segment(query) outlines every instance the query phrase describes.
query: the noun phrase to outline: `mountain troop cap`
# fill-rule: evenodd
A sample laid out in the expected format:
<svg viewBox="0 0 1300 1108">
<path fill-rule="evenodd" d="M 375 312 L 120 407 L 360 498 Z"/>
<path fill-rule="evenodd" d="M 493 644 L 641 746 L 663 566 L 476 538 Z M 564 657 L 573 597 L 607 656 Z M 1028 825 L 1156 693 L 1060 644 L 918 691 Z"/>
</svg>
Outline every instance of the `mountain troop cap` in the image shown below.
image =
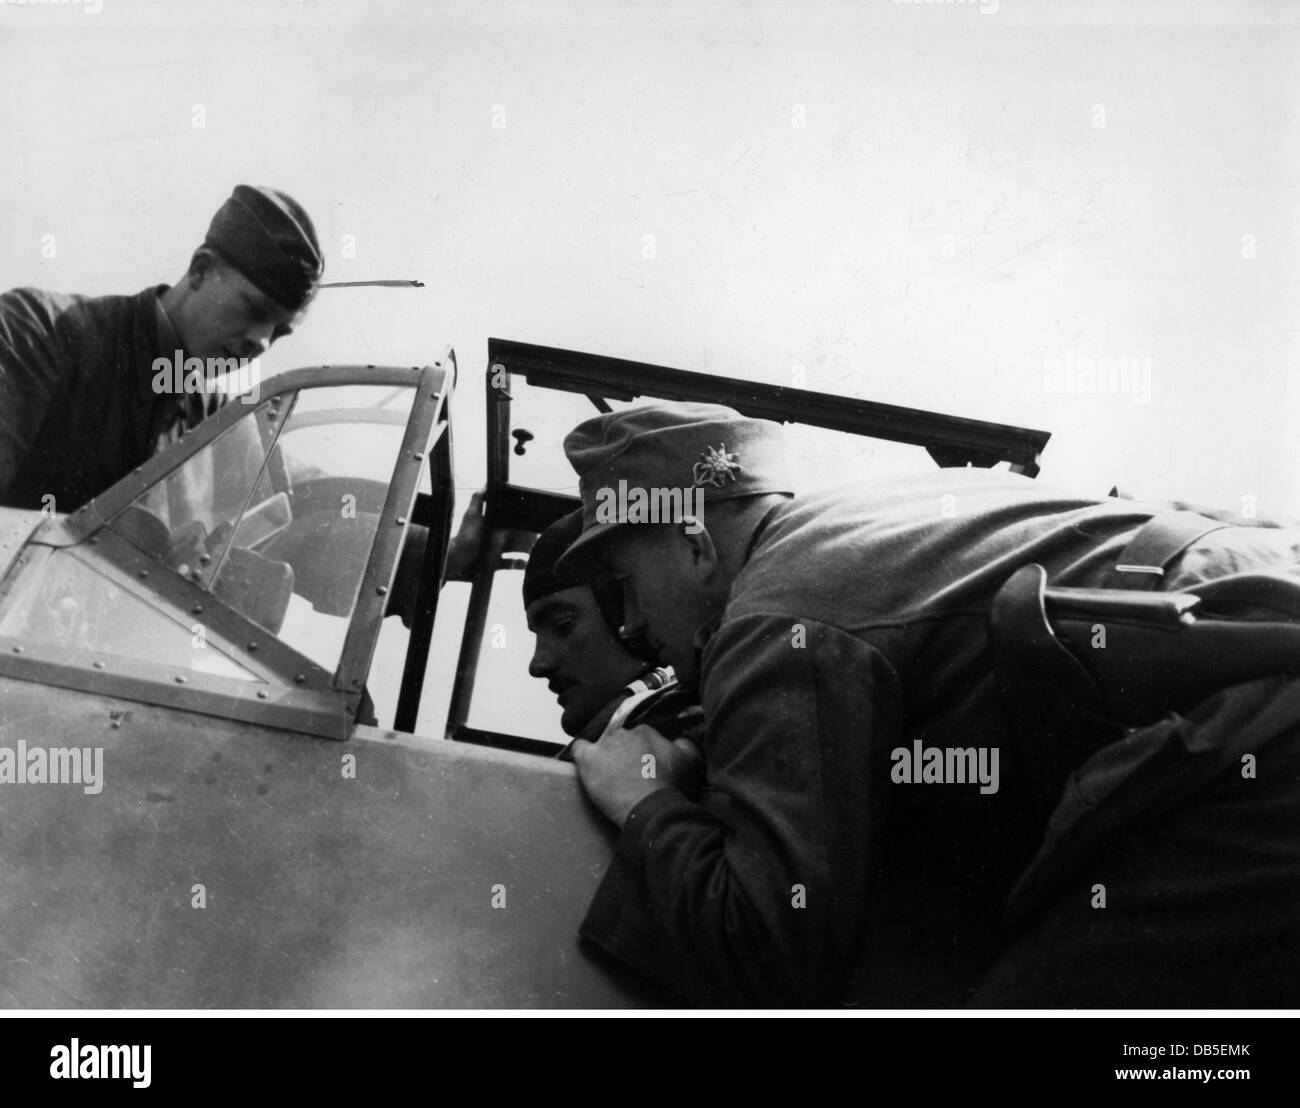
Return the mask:
<svg viewBox="0 0 1300 1108">
<path fill-rule="evenodd" d="M 312 222 L 303 208 L 287 194 L 270 188 L 240 184 L 212 218 L 204 243 L 218 252 L 264 293 L 286 308 L 297 311 L 310 300 L 323 273 L 323 258 Z"/>
<path fill-rule="evenodd" d="M 661 517 L 666 506 L 689 515 L 691 506 L 765 493 L 793 494 L 786 461 L 783 425 L 746 417 L 732 409 L 715 405 L 661 402 L 597 416 L 581 424 L 566 436 L 563 449 L 580 478 L 583 533 L 558 560 L 561 571 L 578 573 L 577 555 L 588 554 L 617 527 L 646 522 L 679 522 Z M 623 511 L 635 503 L 643 510 Z"/>
</svg>

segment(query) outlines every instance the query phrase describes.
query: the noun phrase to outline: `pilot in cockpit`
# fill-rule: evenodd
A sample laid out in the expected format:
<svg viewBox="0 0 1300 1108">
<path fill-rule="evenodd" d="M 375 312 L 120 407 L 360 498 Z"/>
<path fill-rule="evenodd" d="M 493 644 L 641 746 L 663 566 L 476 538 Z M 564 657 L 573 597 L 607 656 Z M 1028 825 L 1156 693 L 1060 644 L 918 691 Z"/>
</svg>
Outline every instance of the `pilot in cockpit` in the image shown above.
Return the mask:
<svg viewBox="0 0 1300 1108">
<path fill-rule="evenodd" d="M 558 574 L 555 564 L 561 553 L 576 541 L 582 530 L 581 512 L 574 512 L 553 523 L 537 538 L 528 560 L 522 587 L 528 624 L 537 639 L 529 670 L 530 675 L 547 681 L 562 710 L 561 727 L 570 737 L 596 740 L 628 699 L 671 689 L 675 683 L 671 668 L 659 666 L 657 653 L 645 640 L 624 638 L 619 631 L 624 618 L 621 588 L 610 579 L 594 579 L 589 583 Z M 680 734 L 699 720 L 699 707 L 677 705 L 673 713 Z M 567 746 L 560 756 L 568 758 Z"/>
</svg>

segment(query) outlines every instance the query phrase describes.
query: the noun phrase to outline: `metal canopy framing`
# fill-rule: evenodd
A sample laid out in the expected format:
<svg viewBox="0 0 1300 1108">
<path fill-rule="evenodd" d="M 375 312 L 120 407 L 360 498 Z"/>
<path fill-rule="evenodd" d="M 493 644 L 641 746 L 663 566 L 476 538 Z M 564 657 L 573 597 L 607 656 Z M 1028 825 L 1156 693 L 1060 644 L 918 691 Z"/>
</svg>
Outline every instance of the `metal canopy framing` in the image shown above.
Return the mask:
<svg viewBox="0 0 1300 1108">
<path fill-rule="evenodd" d="M 523 376 L 532 385 L 627 401 L 646 396 L 670 400 L 728 404 L 750 417 L 798 423 L 924 447 L 940 466 L 990 466 L 1006 460 L 1014 471 L 1033 477 L 1038 474 L 1040 455 L 1050 437 L 1050 432 L 794 388 L 680 370 L 646 363 L 493 338 L 489 340 L 489 485 L 508 484 L 508 413 L 492 403 L 494 390 L 498 400 L 508 402 L 508 389 L 492 389 L 490 380 L 499 365 L 507 374 Z"/>
<path fill-rule="evenodd" d="M 449 506 L 429 503 L 450 486 L 450 445 L 447 441 L 447 402 L 455 370 L 453 352 L 432 367 L 324 366 L 293 370 L 264 381 L 261 398 L 270 400 L 305 388 L 383 384 L 415 392 L 375 536 L 364 569 L 337 667 L 332 674 L 247 619 L 211 592 L 175 574 L 159 573 L 138 587 L 131 577 L 147 578 L 157 559 L 136 550 L 106 526 L 116 513 L 161 481 L 247 414 L 249 409 L 232 402 L 73 514 L 45 522 L 28 538 L 28 545 L 74 548 L 89 540 L 106 557 L 98 572 L 127 574 L 119 584 L 167 613 L 204 612 L 204 622 L 214 628 L 233 660 L 250 671 L 254 680 L 243 681 L 184 671 L 170 672 L 154 664 L 18 643 L 0 655 L 0 675 L 93 691 L 198 713 L 207 713 L 338 739 L 347 739 L 355 721 L 401 550 L 415 512 L 420 475 L 432 450 L 439 466 L 434 498 L 426 497 L 420 517 L 433 532 L 426 551 L 426 573 L 445 556 Z M 437 591 L 425 585 L 420 591 L 420 632 L 433 623 Z M 414 665 L 422 670 L 428 641 L 413 653 Z"/>
</svg>

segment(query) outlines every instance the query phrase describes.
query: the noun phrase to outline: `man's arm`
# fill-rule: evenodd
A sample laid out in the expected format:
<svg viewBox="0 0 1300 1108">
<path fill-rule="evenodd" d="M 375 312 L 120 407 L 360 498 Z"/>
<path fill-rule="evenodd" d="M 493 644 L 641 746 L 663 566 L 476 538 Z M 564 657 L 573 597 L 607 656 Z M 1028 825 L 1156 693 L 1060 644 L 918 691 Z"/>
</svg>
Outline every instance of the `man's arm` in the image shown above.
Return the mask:
<svg viewBox="0 0 1300 1108">
<path fill-rule="evenodd" d="M 43 424 L 49 404 L 60 386 L 66 367 L 62 365 L 54 324 L 54 310 L 36 290 L 18 289 L 0 295 L 0 502 L 4 501 Z"/>
<path fill-rule="evenodd" d="M 583 935 L 609 953 L 691 1000 L 712 1004 L 801 1004 L 834 1002 L 851 976 L 864 938 L 878 797 L 873 795 L 873 762 L 878 773 L 899 730 L 898 676 L 878 651 L 852 635 L 820 623 L 750 616 L 724 624 L 708 645 L 702 698 L 709 731 L 704 746 L 707 782 L 698 804 L 676 787 L 657 787 L 637 802 L 624 821 L 615 859 L 582 926 Z M 599 778 L 580 764 L 585 782 Z"/>
</svg>

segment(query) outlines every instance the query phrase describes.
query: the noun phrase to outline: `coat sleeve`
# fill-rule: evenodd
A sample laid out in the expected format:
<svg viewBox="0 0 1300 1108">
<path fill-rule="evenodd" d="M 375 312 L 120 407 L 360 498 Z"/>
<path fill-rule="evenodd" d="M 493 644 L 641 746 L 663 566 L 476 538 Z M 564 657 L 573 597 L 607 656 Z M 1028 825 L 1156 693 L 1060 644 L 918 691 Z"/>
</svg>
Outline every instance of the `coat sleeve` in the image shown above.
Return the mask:
<svg viewBox="0 0 1300 1108">
<path fill-rule="evenodd" d="M 63 363 L 52 307 L 35 290 L 18 289 L 0 295 L 0 502 L 4 498 L 36 439 L 51 402 L 61 386 L 66 368 Z"/>
<path fill-rule="evenodd" d="M 901 729 L 897 674 L 879 650 L 856 636 L 814 621 L 751 615 L 724 623 L 707 645 L 703 668 L 705 787 L 697 803 L 672 788 L 653 793 L 634 808 L 621 832 L 614 860 L 583 923 L 582 936 L 686 1000 L 715 1005 L 834 1003 L 850 978 L 866 937 L 872 857 L 870 846 L 880 800 L 873 778 L 888 772 L 888 753 Z"/>
</svg>

